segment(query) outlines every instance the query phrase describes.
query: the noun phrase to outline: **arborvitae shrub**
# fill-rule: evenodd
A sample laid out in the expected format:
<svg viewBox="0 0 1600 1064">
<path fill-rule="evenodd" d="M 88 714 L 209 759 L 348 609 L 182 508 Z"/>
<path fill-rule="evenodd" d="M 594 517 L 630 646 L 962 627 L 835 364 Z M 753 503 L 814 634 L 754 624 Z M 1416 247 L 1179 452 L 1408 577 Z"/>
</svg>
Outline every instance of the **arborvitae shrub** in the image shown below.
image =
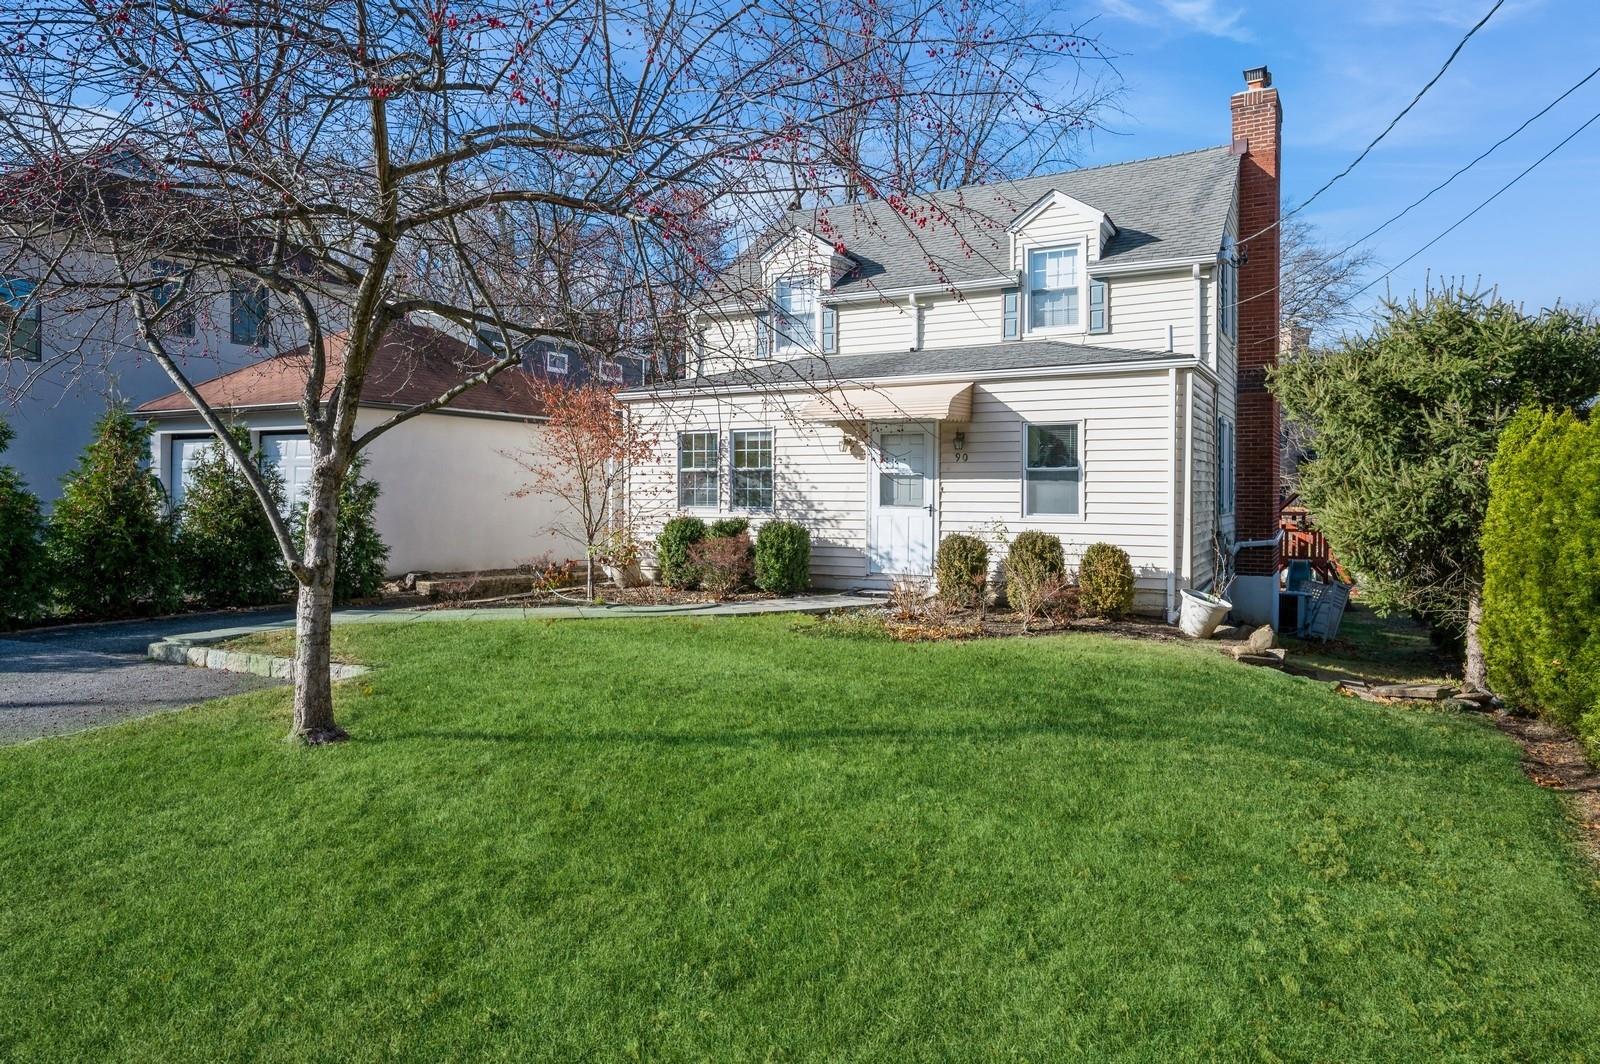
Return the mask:
<svg viewBox="0 0 1600 1064">
<path fill-rule="evenodd" d="M 1134 601 L 1135 579 L 1129 555 L 1122 549 L 1108 543 L 1095 543 L 1086 549 L 1080 562 L 1078 575 L 1079 591 L 1078 606 L 1085 614 L 1092 617 L 1115 618 L 1123 616 L 1131 611 Z"/>
<path fill-rule="evenodd" d="M 1490 686 L 1503 697 L 1564 726 L 1579 729 L 1592 760 L 1600 761 L 1600 425 L 1567 412 L 1550 413 L 1530 409 L 1519 413 L 1502 435 L 1489 475 L 1490 492 L 1483 533 L 1485 575 L 1482 636 Z"/>
<path fill-rule="evenodd" d="M 38 499 L 25 486 L 20 475 L 10 466 L 0 464 L 0 628 L 33 619 L 41 613 L 47 588 L 45 577 L 45 555 L 42 540 L 44 524 Z M 0 453 L 7 449 L 14 431 L 0 419 Z"/>
<path fill-rule="evenodd" d="M 100 419 L 94 438 L 67 479 L 48 523 L 45 542 L 54 597 L 59 608 L 80 617 L 112 618 L 172 610 L 181 601 L 172 529 L 161 484 L 147 469 L 151 430 L 138 424 L 124 409 L 113 407 Z"/>
<path fill-rule="evenodd" d="M 810 538 L 808 530 L 798 523 L 773 519 L 763 524 L 758 533 L 755 546 L 755 583 L 763 590 L 778 594 L 792 594 L 805 588 L 809 582 L 810 570 Z"/>
<path fill-rule="evenodd" d="M 177 547 L 185 592 L 207 607 L 253 606 L 283 600 L 291 582 L 276 538 L 259 499 L 238 466 L 219 445 L 207 448 L 193 468 L 177 518 Z M 256 463 L 276 506 L 283 509 L 282 481 L 276 469 Z M 250 454 L 248 431 L 239 429 L 234 434 L 245 453 Z"/>
<path fill-rule="evenodd" d="M 941 601 L 954 607 L 973 608 L 983 604 L 988 574 L 988 550 L 983 541 L 974 536 L 956 533 L 945 537 L 940 544 L 935 561 L 935 575 L 937 594 Z"/>
<path fill-rule="evenodd" d="M 381 589 L 389 552 L 376 527 L 376 503 L 381 494 L 381 485 L 365 476 L 365 459 L 359 456 L 351 462 L 340 489 L 336 527 L 336 546 L 334 598 L 337 604 L 376 596 Z M 292 529 L 297 548 L 303 553 L 304 541 L 305 507 L 298 504 L 292 518 Z"/>
<path fill-rule="evenodd" d="M 697 585 L 698 573 L 692 561 L 690 550 L 693 545 L 707 538 L 707 526 L 701 518 L 689 515 L 682 515 L 668 520 L 656 540 L 660 582 L 666 587 L 689 590 Z"/>
</svg>

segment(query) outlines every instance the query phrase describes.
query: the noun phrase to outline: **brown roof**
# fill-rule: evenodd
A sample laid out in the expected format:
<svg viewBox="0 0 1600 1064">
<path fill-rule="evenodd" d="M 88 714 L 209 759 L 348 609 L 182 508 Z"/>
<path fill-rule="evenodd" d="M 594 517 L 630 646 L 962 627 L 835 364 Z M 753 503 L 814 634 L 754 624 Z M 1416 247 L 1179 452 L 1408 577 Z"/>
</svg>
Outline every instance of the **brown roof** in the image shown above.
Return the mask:
<svg viewBox="0 0 1600 1064">
<path fill-rule="evenodd" d="M 374 357 L 362 391 L 362 406 L 405 408 L 428 401 L 494 362 L 494 358 L 438 329 L 402 321 L 388 327 Z M 309 368 L 308 345 L 302 345 L 197 385 L 200 394 L 214 409 L 238 409 L 299 403 L 303 398 Z M 545 414 L 535 395 L 532 377 L 513 367 L 455 397 L 444 409 L 448 411 L 495 413 L 539 418 Z M 338 333 L 324 340 L 327 367 L 322 397 L 329 397 L 341 373 L 348 337 Z M 137 413 L 155 415 L 193 412 L 193 407 L 182 393 L 176 391 L 138 406 Z"/>
</svg>

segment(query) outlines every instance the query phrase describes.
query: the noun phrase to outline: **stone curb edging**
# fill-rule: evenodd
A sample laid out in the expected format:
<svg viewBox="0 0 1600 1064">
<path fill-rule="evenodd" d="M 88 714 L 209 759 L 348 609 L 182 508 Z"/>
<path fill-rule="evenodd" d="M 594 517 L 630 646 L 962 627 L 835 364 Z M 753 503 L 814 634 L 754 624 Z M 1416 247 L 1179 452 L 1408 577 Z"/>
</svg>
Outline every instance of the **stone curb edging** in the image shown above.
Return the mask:
<svg viewBox="0 0 1600 1064">
<path fill-rule="evenodd" d="M 289 679 L 292 675 L 293 659 L 263 654 L 224 650 L 193 639 L 180 637 L 164 639 L 147 646 L 147 657 L 155 661 L 231 672 L 246 673 L 277 679 Z M 336 662 L 331 664 L 330 675 L 335 682 L 365 675 L 369 670 L 366 666 Z"/>
</svg>

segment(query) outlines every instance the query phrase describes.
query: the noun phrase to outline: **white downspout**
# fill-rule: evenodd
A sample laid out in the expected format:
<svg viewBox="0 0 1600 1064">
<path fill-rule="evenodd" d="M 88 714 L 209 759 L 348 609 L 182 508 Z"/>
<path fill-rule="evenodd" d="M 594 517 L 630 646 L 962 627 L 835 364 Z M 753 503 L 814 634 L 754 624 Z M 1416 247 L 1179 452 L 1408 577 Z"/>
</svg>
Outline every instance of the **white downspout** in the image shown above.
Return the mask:
<svg viewBox="0 0 1600 1064">
<path fill-rule="evenodd" d="M 1193 588 L 1193 562 L 1194 556 L 1193 541 L 1196 525 L 1193 506 L 1194 488 L 1194 456 L 1195 442 L 1194 407 L 1195 371 L 1191 369 L 1185 374 L 1185 431 L 1184 460 L 1184 523 L 1182 569 L 1184 587 Z"/>
<path fill-rule="evenodd" d="M 1178 564 L 1177 495 L 1178 400 L 1177 389 L 1178 374 L 1175 366 L 1169 369 L 1169 449 L 1168 453 L 1169 523 L 1169 563 L 1166 580 L 1165 614 L 1169 623 L 1175 621 L 1176 578 Z"/>
</svg>

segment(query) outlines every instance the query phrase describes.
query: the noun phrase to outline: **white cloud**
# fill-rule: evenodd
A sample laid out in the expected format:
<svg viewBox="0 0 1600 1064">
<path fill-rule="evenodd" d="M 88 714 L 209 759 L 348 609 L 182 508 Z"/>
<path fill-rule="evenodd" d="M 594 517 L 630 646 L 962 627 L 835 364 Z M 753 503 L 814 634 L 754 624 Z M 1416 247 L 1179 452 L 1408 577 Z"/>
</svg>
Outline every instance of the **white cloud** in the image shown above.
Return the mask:
<svg viewBox="0 0 1600 1064">
<path fill-rule="evenodd" d="M 1102 5 L 1107 15 L 1144 25 L 1172 28 L 1239 41 L 1251 41 L 1251 34 L 1241 25 L 1245 11 L 1239 7 L 1224 8 L 1218 0 L 1102 0 Z"/>
</svg>

